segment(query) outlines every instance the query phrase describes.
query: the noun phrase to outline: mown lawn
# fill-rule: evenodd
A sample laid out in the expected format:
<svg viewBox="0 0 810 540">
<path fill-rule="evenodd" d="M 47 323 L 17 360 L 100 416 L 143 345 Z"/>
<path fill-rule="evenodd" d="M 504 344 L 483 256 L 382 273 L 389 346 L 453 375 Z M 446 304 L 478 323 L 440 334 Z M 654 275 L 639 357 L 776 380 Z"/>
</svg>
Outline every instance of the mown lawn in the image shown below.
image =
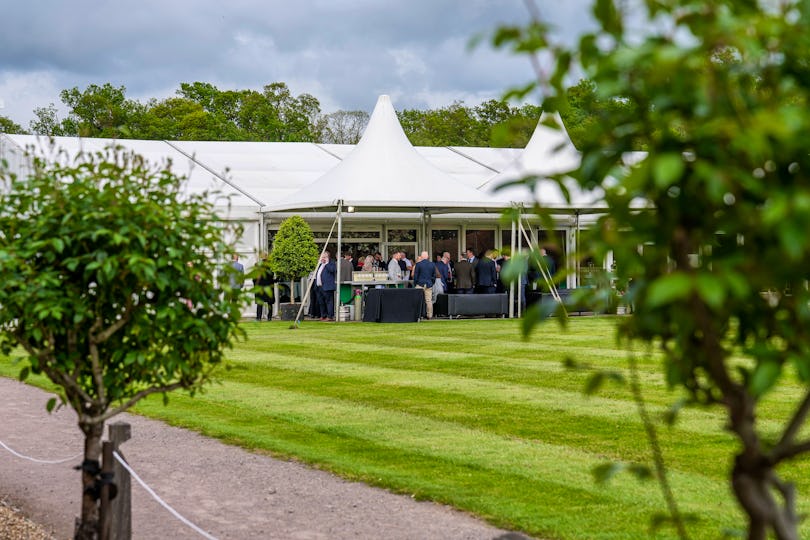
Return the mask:
<svg viewBox="0 0 810 540">
<path fill-rule="evenodd" d="M 564 369 L 566 358 L 627 374 L 627 354 L 615 345 L 612 317 L 572 319 L 565 333 L 554 322 L 541 327 L 524 341 L 514 320 L 466 320 L 394 325 L 307 323 L 292 331 L 287 323 L 244 323 L 249 337 L 230 353 L 231 370 L 221 370 L 221 381 L 193 399 L 177 392 L 166 407 L 159 398 L 139 405 L 136 411 L 257 451 L 298 459 L 338 474 L 420 498 L 443 502 L 479 515 L 497 525 L 544 538 L 578 539 L 675 538 L 672 529 L 649 530 L 652 518 L 666 511 L 657 483 L 620 474 L 605 486 L 595 483 L 591 469 L 610 460 L 651 464 L 650 450 L 628 387 L 610 384 L 591 397 L 582 392 L 590 372 Z M 691 538 L 717 538 L 741 528 L 745 521 L 732 499 L 727 478 L 735 443 L 723 430 L 722 411 L 689 409 L 674 428 L 658 426 L 674 492 L 682 510 L 696 519 L 687 525 Z M 636 349 L 647 406 L 656 419 L 680 396 L 665 389 L 658 359 Z M 766 431 L 775 432 L 801 389 L 786 382 L 763 405 L 760 421 Z M 802 513 L 810 510 L 807 462 L 793 465 L 784 473 L 799 486 Z M 19 369 L 0 360 L 0 374 L 14 376 Z M 810 537 L 810 526 L 803 527 L 803 536 Z"/>
</svg>

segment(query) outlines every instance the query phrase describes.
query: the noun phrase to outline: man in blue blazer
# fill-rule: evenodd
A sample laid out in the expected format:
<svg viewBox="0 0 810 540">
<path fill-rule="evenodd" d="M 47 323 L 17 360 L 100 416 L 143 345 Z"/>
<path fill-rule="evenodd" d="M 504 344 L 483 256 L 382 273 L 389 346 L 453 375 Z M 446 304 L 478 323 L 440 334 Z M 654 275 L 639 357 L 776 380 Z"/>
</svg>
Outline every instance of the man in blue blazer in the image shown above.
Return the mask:
<svg viewBox="0 0 810 540">
<path fill-rule="evenodd" d="M 316 269 L 316 273 L 315 277 L 317 298 L 321 316 L 320 320 L 334 320 L 334 293 L 336 289 L 336 276 L 337 270 L 336 263 L 330 260 L 330 254 L 325 251 Z"/>
<path fill-rule="evenodd" d="M 485 256 L 479 260 L 476 268 L 477 284 L 479 288 L 477 292 L 491 294 L 496 292 L 497 276 L 497 270 L 492 251 L 491 250 L 486 252 Z"/>
<path fill-rule="evenodd" d="M 433 313 L 432 287 L 437 273 L 436 265 L 431 261 L 427 251 L 422 251 L 416 264 L 414 270 L 414 282 L 415 288 L 419 288 L 423 290 L 426 307 L 426 313 L 427 319 L 432 319 Z"/>
</svg>

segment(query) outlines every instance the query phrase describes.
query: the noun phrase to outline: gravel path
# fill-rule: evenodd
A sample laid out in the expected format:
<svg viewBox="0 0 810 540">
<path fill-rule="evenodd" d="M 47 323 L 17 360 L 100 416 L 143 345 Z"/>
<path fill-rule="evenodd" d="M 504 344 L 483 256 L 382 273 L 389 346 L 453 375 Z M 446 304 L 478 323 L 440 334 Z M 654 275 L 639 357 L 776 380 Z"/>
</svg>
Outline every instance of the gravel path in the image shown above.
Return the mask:
<svg viewBox="0 0 810 540">
<path fill-rule="evenodd" d="M 519 539 L 528 537 L 498 529 L 464 513 L 435 503 L 421 502 L 360 483 L 347 481 L 297 463 L 254 454 L 189 431 L 133 415 L 123 415 L 113 420 L 131 423 L 133 438 L 121 447 L 132 469 L 180 514 L 219 539 L 339 540 L 344 539 Z M 44 409 L 50 394 L 10 379 L 0 377 L 0 440 L 19 453 L 46 461 L 75 457 L 64 464 L 40 464 L 21 459 L 0 447 L 0 500 L 16 508 L 58 539 L 72 538 L 74 518 L 79 512 L 80 474 L 71 467 L 79 463 L 83 441 L 72 410 L 62 409 L 50 415 Z M 133 480 L 133 539 L 197 539 L 203 537 L 170 515 Z M 14 538 L 0 529 L 0 540 Z"/>
</svg>

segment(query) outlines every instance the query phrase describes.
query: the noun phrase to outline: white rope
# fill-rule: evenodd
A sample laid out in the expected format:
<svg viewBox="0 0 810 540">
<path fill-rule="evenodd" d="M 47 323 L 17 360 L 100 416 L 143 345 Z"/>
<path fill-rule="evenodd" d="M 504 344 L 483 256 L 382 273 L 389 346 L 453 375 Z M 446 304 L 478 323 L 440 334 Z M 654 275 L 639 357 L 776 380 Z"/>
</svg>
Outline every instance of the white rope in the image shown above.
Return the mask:
<svg viewBox="0 0 810 540">
<path fill-rule="evenodd" d="M 544 261 L 535 255 L 535 260 L 538 264 L 538 267 L 549 289 L 552 296 L 560 305 L 563 311 L 567 314 L 564 302 L 560 296 L 558 290 L 550 273 Z M 521 221 L 518 224 L 520 232 L 526 240 L 530 248 L 539 248 L 539 242 L 535 239 L 529 238 L 529 237 Z"/>
<path fill-rule="evenodd" d="M 84 453 L 80 453 L 75 456 L 69 458 L 58 460 L 43 460 L 30 457 L 19 453 L 14 450 L 7 445 L 2 441 L 0 441 L 0 445 L 9 452 L 14 455 L 20 458 L 25 459 L 32 462 L 43 464 L 59 464 L 75 460 L 81 457 Z"/>
<path fill-rule="evenodd" d="M 204 537 L 210 540 L 216 540 L 218 539 L 202 529 L 181 515 L 158 496 L 151 487 L 146 484 L 118 453 L 114 451 L 113 455 L 115 458 L 138 482 L 155 500 L 179 520 Z"/>
</svg>

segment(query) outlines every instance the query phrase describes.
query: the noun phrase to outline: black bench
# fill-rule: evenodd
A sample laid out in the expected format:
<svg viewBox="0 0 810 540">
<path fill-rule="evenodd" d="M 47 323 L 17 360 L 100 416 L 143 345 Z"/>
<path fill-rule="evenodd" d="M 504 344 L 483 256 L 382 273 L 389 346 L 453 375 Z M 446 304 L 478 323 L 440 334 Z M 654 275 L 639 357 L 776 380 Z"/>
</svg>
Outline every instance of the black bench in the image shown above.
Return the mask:
<svg viewBox="0 0 810 540">
<path fill-rule="evenodd" d="M 505 317 L 508 313 L 508 295 L 504 293 L 494 294 L 438 294 L 434 307 L 434 315 L 451 317 L 470 316 L 496 316 Z"/>
</svg>

